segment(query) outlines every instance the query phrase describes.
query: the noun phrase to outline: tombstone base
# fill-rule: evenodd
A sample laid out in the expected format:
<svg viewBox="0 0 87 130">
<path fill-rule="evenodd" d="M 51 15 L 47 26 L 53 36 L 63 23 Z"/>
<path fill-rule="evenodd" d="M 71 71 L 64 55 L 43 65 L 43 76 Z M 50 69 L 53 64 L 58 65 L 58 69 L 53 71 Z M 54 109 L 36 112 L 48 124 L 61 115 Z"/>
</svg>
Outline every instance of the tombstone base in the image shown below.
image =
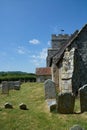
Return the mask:
<svg viewBox="0 0 87 130">
<path fill-rule="evenodd" d="M 46 101 L 49 109 L 51 111 L 49 112 L 55 111 L 57 106 L 56 99 L 47 99 Z"/>
</svg>

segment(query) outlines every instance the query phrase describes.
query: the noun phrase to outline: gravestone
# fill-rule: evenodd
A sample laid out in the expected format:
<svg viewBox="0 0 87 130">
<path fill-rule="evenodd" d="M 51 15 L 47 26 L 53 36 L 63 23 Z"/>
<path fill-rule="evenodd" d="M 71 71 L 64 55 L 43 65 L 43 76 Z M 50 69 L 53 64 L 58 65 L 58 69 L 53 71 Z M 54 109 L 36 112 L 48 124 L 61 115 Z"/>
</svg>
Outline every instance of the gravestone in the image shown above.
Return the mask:
<svg viewBox="0 0 87 130">
<path fill-rule="evenodd" d="M 67 92 L 65 93 L 59 93 L 57 101 L 57 110 L 59 113 L 68 114 L 74 113 L 75 97 L 71 92 Z"/>
<path fill-rule="evenodd" d="M 84 130 L 84 128 L 82 128 L 82 127 L 78 125 L 75 125 L 69 129 L 72 130 Z"/>
<path fill-rule="evenodd" d="M 10 89 L 11 91 L 12 89 L 16 90 L 20 90 L 20 85 L 21 85 L 20 81 L 3 81 L 2 84 L 2 88 L 1 86 L 2 90 L 2 94 L 8 94 Z"/>
<path fill-rule="evenodd" d="M 14 81 L 8 81 L 8 85 L 9 89 L 10 90 L 14 89 Z"/>
<path fill-rule="evenodd" d="M 54 98 L 55 100 L 56 96 L 56 90 L 55 83 L 50 79 L 49 79 L 45 81 L 44 86 L 45 95 L 45 99 L 53 99 Z"/>
<path fill-rule="evenodd" d="M 20 81 L 14 81 L 14 89 L 16 90 L 20 90 L 20 85 L 21 85 Z"/>
<path fill-rule="evenodd" d="M 2 88 L 2 84 L 0 84 L 0 90 Z"/>
<path fill-rule="evenodd" d="M 13 107 L 11 103 L 7 102 L 8 103 L 5 103 L 4 107 L 7 109 L 12 109 Z"/>
<path fill-rule="evenodd" d="M 27 106 L 23 103 L 22 102 L 19 106 L 20 109 L 24 110 L 28 110 Z"/>
<path fill-rule="evenodd" d="M 2 94 L 9 94 L 9 90 L 8 83 L 7 81 L 3 81 L 2 84 Z"/>
<path fill-rule="evenodd" d="M 79 89 L 80 98 L 80 102 L 81 112 L 83 112 L 87 111 L 87 84 L 84 85 L 84 86 Z"/>
</svg>

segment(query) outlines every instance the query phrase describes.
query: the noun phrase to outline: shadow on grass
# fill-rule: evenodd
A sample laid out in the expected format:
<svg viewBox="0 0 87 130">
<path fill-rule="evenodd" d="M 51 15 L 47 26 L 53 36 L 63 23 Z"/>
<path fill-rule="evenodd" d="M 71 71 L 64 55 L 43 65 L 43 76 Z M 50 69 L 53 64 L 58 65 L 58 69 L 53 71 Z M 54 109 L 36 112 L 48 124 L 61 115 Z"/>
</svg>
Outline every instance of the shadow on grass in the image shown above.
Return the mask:
<svg viewBox="0 0 87 130">
<path fill-rule="evenodd" d="M 80 114 L 85 113 L 80 111 L 79 112 L 67 113 L 60 113 L 55 109 L 49 112 L 52 112 L 50 113 L 57 114 L 68 114 L 66 115 L 71 114 Z"/>
</svg>

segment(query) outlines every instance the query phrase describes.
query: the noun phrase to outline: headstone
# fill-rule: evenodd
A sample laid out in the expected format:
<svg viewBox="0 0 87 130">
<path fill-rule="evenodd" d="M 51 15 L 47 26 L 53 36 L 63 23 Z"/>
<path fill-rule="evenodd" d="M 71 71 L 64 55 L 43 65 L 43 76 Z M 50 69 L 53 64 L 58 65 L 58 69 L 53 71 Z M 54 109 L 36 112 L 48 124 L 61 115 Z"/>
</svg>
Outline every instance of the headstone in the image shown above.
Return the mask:
<svg viewBox="0 0 87 130">
<path fill-rule="evenodd" d="M 12 104 L 7 102 L 8 103 L 5 103 L 4 107 L 7 109 L 12 109 L 13 108 Z"/>
<path fill-rule="evenodd" d="M 80 98 L 80 102 L 81 112 L 83 112 L 87 111 L 87 84 L 85 85 L 79 89 Z"/>
<path fill-rule="evenodd" d="M 56 96 L 56 86 L 54 82 L 50 79 L 49 79 L 45 81 L 44 85 L 45 95 L 45 99 L 53 99 L 54 98 L 55 100 Z"/>
<path fill-rule="evenodd" d="M 2 84 L 2 88 L 1 86 L 2 90 L 2 94 L 8 94 L 10 89 L 11 91 L 12 89 L 16 90 L 20 90 L 21 83 L 19 82 L 21 81 L 3 81 Z"/>
<path fill-rule="evenodd" d="M 66 114 L 70 114 L 74 113 L 75 97 L 72 93 L 68 92 L 64 93 L 59 93 L 58 98 L 57 104 L 58 102 L 57 106 L 58 104 L 57 108 L 57 111 L 60 113 Z"/>
<path fill-rule="evenodd" d="M 8 85 L 9 89 L 10 90 L 14 89 L 14 81 L 8 81 Z"/>
<path fill-rule="evenodd" d="M 7 81 L 3 81 L 2 84 L 2 94 L 9 94 L 9 90 L 8 83 Z"/>
<path fill-rule="evenodd" d="M 28 110 L 27 106 L 23 103 L 22 102 L 19 106 L 20 109 L 24 110 Z"/>
<path fill-rule="evenodd" d="M 20 85 L 21 85 L 20 81 L 14 81 L 14 89 L 16 90 L 20 90 Z"/>
<path fill-rule="evenodd" d="M 46 102 L 47 100 L 48 107 L 50 111 L 50 112 L 55 111 L 57 106 L 56 99 L 47 99 Z"/>
<path fill-rule="evenodd" d="M 0 84 L 0 88 L 2 88 L 2 84 Z"/>
<path fill-rule="evenodd" d="M 75 125 L 69 129 L 72 130 L 84 130 L 84 128 L 82 128 L 82 127 L 78 125 Z"/>
</svg>

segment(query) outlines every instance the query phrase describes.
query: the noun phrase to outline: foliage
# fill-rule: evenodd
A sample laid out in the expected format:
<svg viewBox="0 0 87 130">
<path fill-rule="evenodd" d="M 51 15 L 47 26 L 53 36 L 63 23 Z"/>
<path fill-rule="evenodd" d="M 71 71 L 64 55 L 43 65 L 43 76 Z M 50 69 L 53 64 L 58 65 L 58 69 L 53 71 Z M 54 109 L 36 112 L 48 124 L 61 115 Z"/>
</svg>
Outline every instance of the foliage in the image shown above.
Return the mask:
<svg viewBox="0 0 87 130">
<path fill-rule="evenodd" d="M 22 81 L 26 81 L 24 82 L 29 81 L 36 81 L 36 75 L 32 73 L 28 73 L 19 71 L 13 71 L 11 72 L 0 72 L 0 82 L 3 81 L 12 81 L 10 80 L 14 81 L 18 80 Z"/>
<path fill-rule="evenodd" d="M 79 110 L 80 110 L 79 105 L 79 99 L 76 99 L 75 110 L 77 113 L 78 114 L 59 114 L 55 112 L 51 113 L 49 111 L 46 103 L 44 97 L 44 93 L 43 84 L 41 83 L 24 83 L 26 84 L 22 84 L 21 88 L 19 91 L 15 90 L 10 90 L 9 95 L 4 95 L 0 94 L 0 129 L 3 130 L 69 130 L 73 125 L 78 124 L 82 126 L 85 130 L 87 129 L 87 122 L 86 124 L 87 117 L 87 113 L 78 113 Z M 12 109 L 6 109 L 2 106 L 7 102 L 11 102 L 12 103 L 14 108 Z M 23 102 L 27 105 L 28 110 L 20 110 L 19 108 L 19 104 Z"/>
</svg>

